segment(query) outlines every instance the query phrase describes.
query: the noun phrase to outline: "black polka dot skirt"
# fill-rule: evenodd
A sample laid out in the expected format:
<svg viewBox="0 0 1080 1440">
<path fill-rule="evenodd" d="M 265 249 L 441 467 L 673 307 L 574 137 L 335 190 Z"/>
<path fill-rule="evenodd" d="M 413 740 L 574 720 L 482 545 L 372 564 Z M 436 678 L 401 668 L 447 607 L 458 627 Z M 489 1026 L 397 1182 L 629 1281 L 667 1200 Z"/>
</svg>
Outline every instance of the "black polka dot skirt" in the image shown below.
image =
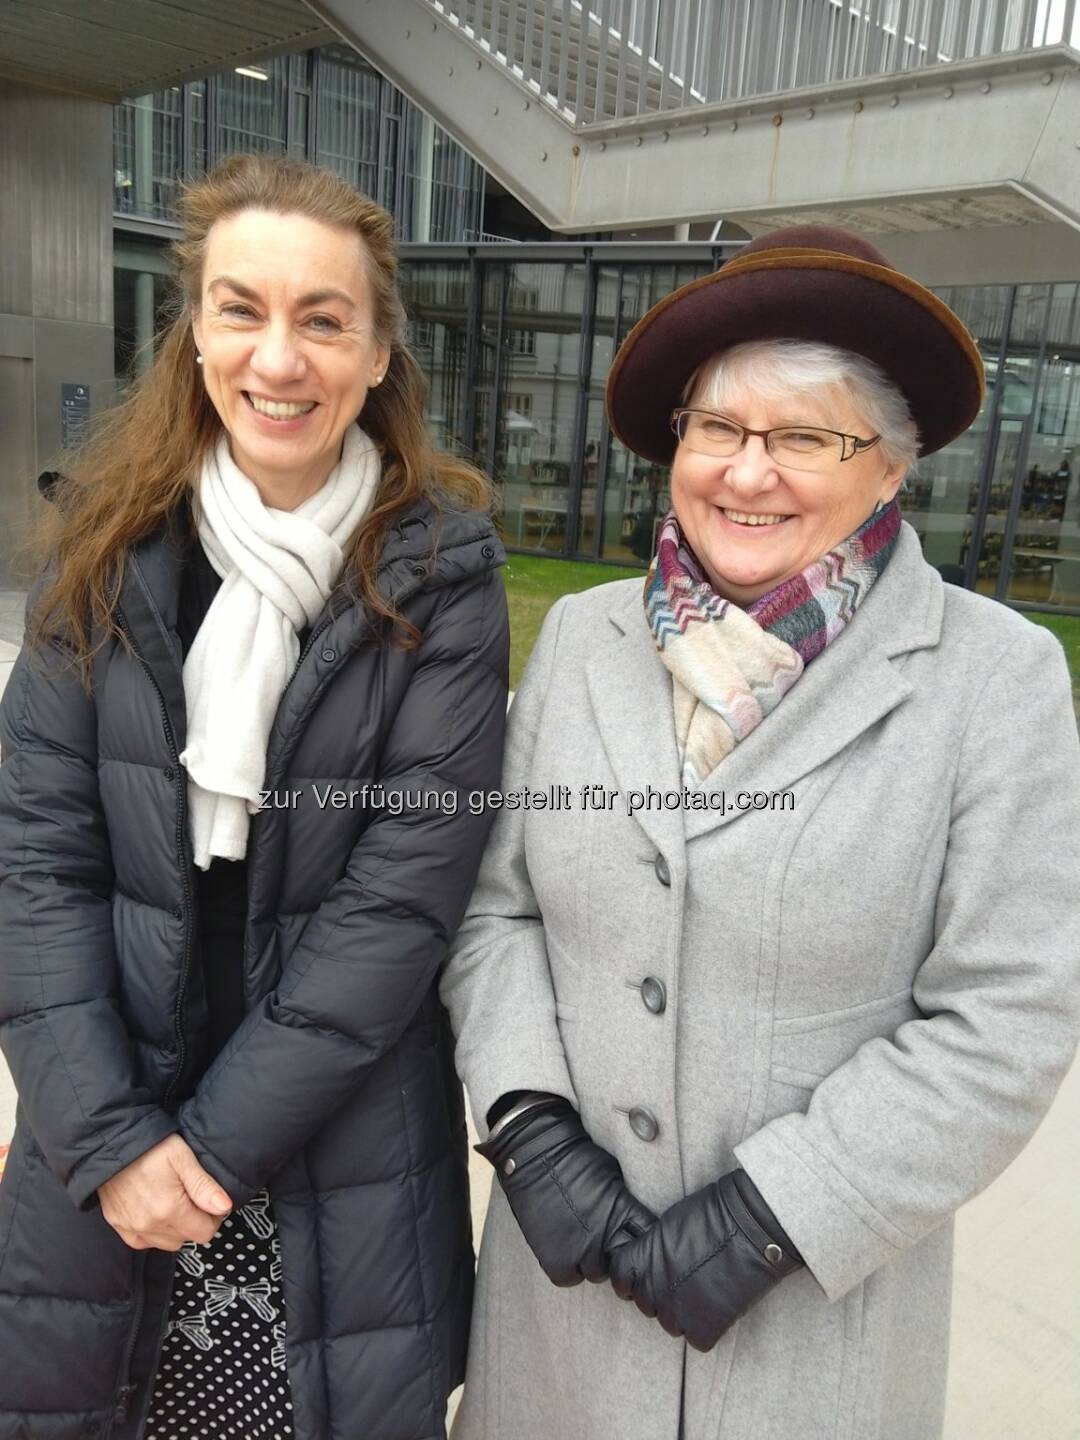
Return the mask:
<svg viewBox="0 0 1080 1440">
<path fill-rule="evenodd" d="M 292 1440 L 292 1411 L 286 1364 L 280 1245 L 266 1192 L 229 1214 L 214 1240 L 204 1247 L 189 1242 L 178 1252 L 167 1327 L 150 1402 L 144 1440 L 257 1440 Z"/>
</svg>

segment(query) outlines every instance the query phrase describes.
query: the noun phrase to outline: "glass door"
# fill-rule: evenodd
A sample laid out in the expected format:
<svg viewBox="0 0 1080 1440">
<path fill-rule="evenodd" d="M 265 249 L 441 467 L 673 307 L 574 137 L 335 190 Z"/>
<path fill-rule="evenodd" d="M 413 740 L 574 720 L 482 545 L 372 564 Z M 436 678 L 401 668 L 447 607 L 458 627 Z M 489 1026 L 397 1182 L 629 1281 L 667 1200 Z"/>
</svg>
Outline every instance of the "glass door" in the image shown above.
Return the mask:
<svg viewBox="0 0 1080 1440">
<path fill-rule="evenodd" d="M 1005 544 L 1014 479 L 1023 450 L 1026 417 L 1001 417 L 994 428 L 992 451 L 993 463 L 990 480 L 987 506 L 976 567 L 974 588 L 980 593 L 994 596 L 998 591 L 1000 577 L 1008 571 Z"/>
</svg>

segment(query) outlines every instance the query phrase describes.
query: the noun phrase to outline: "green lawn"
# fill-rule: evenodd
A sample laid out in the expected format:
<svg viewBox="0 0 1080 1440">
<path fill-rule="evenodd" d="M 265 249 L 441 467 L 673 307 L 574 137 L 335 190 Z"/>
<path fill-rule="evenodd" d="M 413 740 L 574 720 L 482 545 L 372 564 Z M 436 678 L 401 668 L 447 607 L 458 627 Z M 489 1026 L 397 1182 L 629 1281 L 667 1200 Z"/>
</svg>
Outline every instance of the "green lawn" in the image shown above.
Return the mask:
<svg viewBox="0 0 1080 1440">
<path fill-rule="evenodd" d="M 1074 703 L 1080 721 L 1080 617 L 1029 613 L 1027 618 L 1051 630 L 1063 645 L 1072 676 Z"/>
<path fill-rule="evenodd" d="M 547 611 L 558 597 L 611 581 L 634 577 L 644 580 L 643 569 L 623 568 L 534 556 L 511 555 L 503 572 L 508 596 L 511 626 L 511 687 L 516 688 Z M 1080 617 L 1046 615 L 1030 613 L 1027 618 L 1050 629 L 1064 646 L 1072 674 L 1077 713 L 1080 717 Z"/>
<path fill-rule="evenodd" d="M 645 570 L 615 567 L 585 562 L 512 554 L 502 572 L 508 596 L 511 628 L 511 650 L 510 683 L 512 689 L 516 689 L 544 618 L 552 604 L 564 594 L 577 592 L 608 582 L 637 576 L 644 583 Z"/>
</svg>

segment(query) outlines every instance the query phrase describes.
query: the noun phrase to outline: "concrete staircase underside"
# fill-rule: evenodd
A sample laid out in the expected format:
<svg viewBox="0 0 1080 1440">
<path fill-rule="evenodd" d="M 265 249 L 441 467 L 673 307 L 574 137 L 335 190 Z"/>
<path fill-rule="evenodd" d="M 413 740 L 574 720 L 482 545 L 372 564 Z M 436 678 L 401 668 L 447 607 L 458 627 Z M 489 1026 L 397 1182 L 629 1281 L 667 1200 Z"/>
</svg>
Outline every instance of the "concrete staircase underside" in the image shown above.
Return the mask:
<svg viewBox="0 0 1080 1440">
<path fill-rule="evenodd" d="M 1061 222 L 1080 230 L 1080 52 L 1059 46 L 761 97 L 659 112 L 579 127 L 423 0 L 308 0 L 309 7 L 461 142 L 491 174 L 553 230 L 572 233 L 627 229 L 726 218 L 754 231 L 801 216 L 836 220 L 881 233 Z"/>
</svg>

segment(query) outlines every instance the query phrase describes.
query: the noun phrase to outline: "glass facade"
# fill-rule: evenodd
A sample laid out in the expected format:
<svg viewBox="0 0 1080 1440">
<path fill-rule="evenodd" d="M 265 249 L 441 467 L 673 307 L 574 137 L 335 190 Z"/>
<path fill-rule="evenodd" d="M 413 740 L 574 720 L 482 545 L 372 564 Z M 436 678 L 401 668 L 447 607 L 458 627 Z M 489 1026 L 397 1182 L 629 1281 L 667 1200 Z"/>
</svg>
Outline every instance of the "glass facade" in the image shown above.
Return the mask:
<svg viewBox="0 0 1080 1440">
<path fill-rule="evenodd" d="M 416 352 L 431 381 L 431 424 L 438 442 L 473 458 L 495 481 L 503 539 L 511 549 L 644 566 L 652 555 L 658 520 L 669 506 L 668 471 L 628 453 L 610 434 L 604 419 L 603 390 L 616 348 L 636 320 L 663 295 L 723 262 L 722 248 L 696 245 L 640 247 L 636 256 L 621 245 L 439 247 L 438 253 L 407 246 L 402 278 Z M 1080 283 L 960 287 L 939 292 L 976 335 L 989 379 L 984 404 L 975 424 L 953 444 L 921 462 L 901 502 L 905 516 L 919 534 L 929 561 L 950 581 L 1023 607 L 1080 611 Z"/>
<path fill-rule="evenodd" d="M 904 505 L 905 517 L 917 528 L 927 556 L 948 579 L 1014 604 L 1046 609 L 1080 610 L 1080 284 L 1069 283 L 943 289 L 939 293 L 962 317 L 977 338 L 987 368 L 988 392 L 976 424 L 960 440 L 923 461 Z"/>
<path fill-rule="evenodd" d="M 400 240 L 458 242 L 480 238 L 484 171 L 462 148 L 351 49 L 335 46 L 265 61 L 116 105 L 113 112 L 114 208 L 117 217 L 169 222 L 178 176 L 199 173 L 229 153 L 254 151 L 307 157 L 335 170 L 392 212 Z"/>
<path fill-rule="evenodd" d="M 475 460 L 494 480 L 501 531 L 509 549 L 645 567 L 653 551 L 658 520 L 670 505 L 667 469 L 629 454 L 610 434 L 604 417 L 603 390 L 616 348 L 637 319 L 664 294 L 724 262 L 722 245 L 548 244 L 402 245 L 402 283 L 413 349 L 430 382 L 429 421 L 435 443 Z M 938 292 L 963 317 L 980 345 L 989 381 L 982 411 L 968 433 L 921 463 L 901 501 L 905 517 L 918 532 L 928 559 L 945 579 L 1021 607 L 1080 613 L 1080 283 L 947 288 Z M 117 373 L 146 361 L 136 342 L 167 304 L 168 272 L 160 242 L 117 240 Z M 367 103 L 359 85 L 353 90 L 357 107 Z"/>
</svg>

